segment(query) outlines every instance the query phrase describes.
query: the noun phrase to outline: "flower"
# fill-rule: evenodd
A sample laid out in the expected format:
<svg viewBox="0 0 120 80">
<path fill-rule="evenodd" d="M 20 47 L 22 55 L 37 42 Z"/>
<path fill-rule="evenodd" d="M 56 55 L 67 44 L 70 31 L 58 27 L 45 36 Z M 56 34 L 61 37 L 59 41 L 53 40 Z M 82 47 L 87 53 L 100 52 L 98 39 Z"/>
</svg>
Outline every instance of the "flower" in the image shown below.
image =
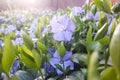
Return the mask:
<svg viewBox="0 0 120 80">
<path fill-rule="evenodd" d="M 76 16 L 79 14 L 84 14 L 84 10 L 80 7 L 73 7 L 72 9 L 72 13 L 75 17 Z"/>
<path fill-rule="evenodd" d="M 100 11 L 96 12 L 96 13 L 94 17 L 94 20 L 97 21 L 99 21 L 99 17 L 101 12 Z"/>
<path fill-rule="evenodd" d="M 44 67 L 47 72 L 52 73 L 55 71 L 53 67 L 47 62 L 44 62 Z"/>
<path fill-rule="evenodd" d="M 47 49 L 51 56 L 53 56 L 54 52 L 54 47 L 51 47 Z"/>
<path fill-rule="evenodd" d="M 16 27 L 12 25 L 10 25 L 6 28 L 5 29 L 5 34 L 7 34 L 17 29 L 16 28 Z"/>
<path fill-rule="evenodd" d="M 10 73 L 13 74 L 15 73 L 20 65 L 19 61 L 16 59 L 13 64 L 13 65 L 10 70 Z"/>
<path fill-rule="evenodd" d="M 64 16 L 60 16 L 57 18 L 56 16 L 54 17 L 53 18 L 50 22 L 50 24 L 52 28 L 51 32 L 52 31 L 53 32 L 53 36 L 55 40 L 60 41 L 70 41 L 72 37 L 72 34 L 75 29 L 75 26 L 72 20 L 67 17 L 67 15 L 62 15 Z"/>
<path fill-rule="evenodd" d="M 23 31 L 21 30 L 16 30 L 15 33 L 16 37 L 22 37 L 22 35 Z"/>
<path fill-rule="evenodd" d="M 23 41 L 22 38 L 17 38 L 14 40 L 12 40 L 13 45 L 23 45 Z"/>
<path fill-rule="evenodd" d="M 94 20 L 94 15 L 90 12 L 88 13 L 87 13 L 85 17 L 84 16 L 83 21 L 88 20 Z"/>
<path fill-rule="evenodd" d="M 58 51 L 56 51 L 53 55 L 53 57 L 49 60 L 50 64 L 54 67 L 58 75 L 63 74 L 63 72 L 62 72 L 54 65 L 59 64 L 65 71 L 67 67 L 70 66 L 70 70 L 73 70 L 74 69 L 74 65 L 72 61 L 70 59 L 71 55 L 72 57 L 72 52 L 68 51 L 66 51 L 66 53 L 63 58 L 60 57 L 58 53 Z"/>
<path fill-rule="evenodd" d="M 4 44 L 3 40 L 0 40 L 0 47 L 3 47 L 4 45 Z"/>
</svg>

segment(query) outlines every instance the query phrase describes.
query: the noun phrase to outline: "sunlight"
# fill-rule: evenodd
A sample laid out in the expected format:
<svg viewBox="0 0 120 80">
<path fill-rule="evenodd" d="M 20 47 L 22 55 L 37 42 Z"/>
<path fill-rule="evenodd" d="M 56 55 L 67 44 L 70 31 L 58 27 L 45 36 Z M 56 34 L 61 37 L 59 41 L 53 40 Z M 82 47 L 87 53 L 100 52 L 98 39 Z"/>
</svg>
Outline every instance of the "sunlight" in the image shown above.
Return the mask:
<svg viewBox="0 0 120 80">
<path fill-rule="evenodd" d="M 35 3 L 36 0 L 27 0 L 24 2 L 31 3 Z"/>
</svg>

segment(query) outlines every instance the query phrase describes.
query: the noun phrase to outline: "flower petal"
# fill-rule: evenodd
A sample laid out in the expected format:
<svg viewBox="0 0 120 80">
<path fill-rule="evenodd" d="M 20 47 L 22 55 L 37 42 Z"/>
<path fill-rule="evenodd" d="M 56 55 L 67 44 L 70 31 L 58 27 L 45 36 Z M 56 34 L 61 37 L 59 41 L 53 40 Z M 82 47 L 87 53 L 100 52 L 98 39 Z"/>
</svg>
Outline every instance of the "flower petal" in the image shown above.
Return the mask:
<svg viewBox="0 0 120 80">
<path fill-rule="evenodd" d="M 58 69 L 56 67 L 56 71 L 58 75 L 60 75 L 64 73 L 62 72 Z"/>
<path fill-rule="evenodd" d="M 73 70 L 74 69 L 74 65 L 72 61 L 70 60 L 64 62 L 65 69 L 65 71 L 67 67 L 70 66 L 70 70 Z"/>
<path fill-rule="evenodd" d="M 61 24 L 66 28 L 68 27 L 66 27 L 69 19 L 67 15 L 63 15 L 62 17 L 61 15 L 57 22 Z"/>
<path fill-rule="evenodd" d="M 75 25 L 72 20 L 69 19 L 68 23 L 67 24 L 67 30 L 71 31 L 72 33 L 74 31 L 76 27 L 75 26 Z"/>
<path fill-rule="evenodd" d="M 56 68 L 55 64 L 59 64 L 60 63 L 60 59 L 55 58 L 51 58 L 49 61 L 51 65 L 55 68 Z"/>
<path fill-rule="evenodd" d="M 66 53 L 64 57 L 63 58 L 64 62 L 65 61 L 69 60 L 72 55 L 72 52 L 68 51 L 66 51 Z"/>
<path fill-rule="evenodd" d="M 72 32 L 68 31 L 65 31 L 65 35 L 64 33 L 65 37 L 65 41 L 70 41 L 72 37 Z"/>
<path fill-rule="evenodd" d="M 59 32 L 58 32 L 53 35 L 54 39 L 58 41 L 64 41 L 65 39 L 64 34 L 65 36 L 65 32 L 63 31 Z"/>
<path fill-rule="evenodd" d="M 58 53 L 58 51 L 56 51 L 53 56 L 54 57 L 58 59 L 62 59 L 61 58 Z"/>
</svg>

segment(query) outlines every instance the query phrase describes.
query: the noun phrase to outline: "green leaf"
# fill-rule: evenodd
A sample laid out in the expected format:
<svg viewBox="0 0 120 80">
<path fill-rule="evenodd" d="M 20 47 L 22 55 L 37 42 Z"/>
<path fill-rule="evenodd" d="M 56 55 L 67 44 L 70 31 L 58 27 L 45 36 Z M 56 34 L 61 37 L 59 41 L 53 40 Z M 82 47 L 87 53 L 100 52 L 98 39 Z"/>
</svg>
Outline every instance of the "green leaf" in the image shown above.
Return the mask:
<svg viewBox="0 0 120 80">
<path fill-rule="evenodd" d="M 94 42 L 95 41 L 102 39 L 106 34 L 108 30 L 108 24 L 106 22 L 97 32 L 94 38 Z"/>
<path fill-rule="evenodd" d="M 117 80 L 117 76 L 114 68 L 112 67 L 107 68 L 105 71 L 104 70 L 101 76 L 100 80 Z"/>
<path fill-rule="evenodd" d="M 66 50 L 63 43 L 61 43 L 59 48 L 58 46 L 58 54 L 59 54 L 61 58 L 63 58 L 66 52 Z"/>
<path fill-rule="evenodd" d="M 109 38 L 110 37 L 106 36 L 99 40 L 99 41 L 102 45 L 104 45 L 108 44 Z"/>
<path fill-rule="evenodd" d="M 67 74 L 70 70 L 70 66 L 67 66 L 65 73 Z"/>
<path fill-rule="evenodd" d="M 47 51 L 46 46 L 39 41 L 37 43 L 37 48 L 39 49 L 44 53 L 48 52 Z"/>
<path fill-rule="evenodd" d="M 120 80 L 120 23 L 116 28 L 113 34 L 110 44 L 110 56 L 112 60 L 112 62 L 114 65 L 114 67 L 116 71 L 119 78 Z"/>
<path fill-rule="evenodd" d="M 91 56 L 89 61 L 88 72 L 88 80 L 99 80 L 98 72 L 97 71 L 98 63 L 98 59 L 99 55 L 98 51 L 94 51 Z"/>
<path fill-rule="evenodd" d="M 112 5 L 111 0 L 94 0 L 94 2 L 98 8 L 108 13 L 112 12 L 111 11 L 111 9 Z"/>
<path fill-rule="evenodd" d="M 60 71 L 64 73 L 64 71 L 62 67 L 60 66 L 62 65 L 56 64 L 55 65 Z"/>
<path fill-rule="evenodd" d="M 94 0 L 94 2 L 98 7 L 102 6 L 102 1 L 100 0 Z"/>
<path fill-rule="evenodd" d="M 92 42 L 87 44 L 87 49 L 91 52 L 95 50 L 100 51 L 104 50 L 103 49 L 103 47 L 101 43 L 97 42 Z"/>
<path fill-rule="evenodd" d="M 105 12 L 110 13 L 111 11 L 111 9 L 112 5 L 111 0 L 105 0 L 101 3 L 103 3 L 103 5 Z"/>
<path fill-rule="evenodd" d="M 28 72 L 24 71 L 20 71 L 22 70 L 18 71 L 12 76 L 10 80 L 34 80 L 32 76 L 32 74 L 31 76 Z"/>
<path fill-rule="evenodd" d="M 33 42 L 30 36 L 25 33 L 22 34 L 24 35 L 22 35 L 25 46 L 31 50 L 33 49 Z"/>
<path fill-rule="evenodd" d="M 25 46 L 22 46 L 22 48 L 20 52 L 20 57 L 21 55 L 22 60 L 26 65 L 27 66 L 31 68 L 36 68 L 36 66 L 33 53 Z"/>
<path fill-rule="evenodd" d="M 74 53 L 76 54 L 73 54 L 71 58 L 73 62 L 74 62 L 79 64 L 80 62 L 81 61 L 82 61 L 87 64 L 87 55 L 78 53 Z"/>
<path fill-rule="evenodd" d="M 89 27 L 89 29 L 87 33 L 87 40 L 86 41 L 87 43 L 92 42 L 92 27 Z"/>
<path fill-rule="evenodd" d="M 37 66 L 37 69 L 39 69 L 41 65 L 42 57 L 39 53 L 36 52 L 38 51 L 32 50 L 34 60 Z"/>
<path fill-rule="evenodd" d="M 99 18 L 98 27 L 97 25 L 97 30 L 101 28 L 107 21 L 108 23 L 108 20 L 104 13 L 105 12 L 101 12 Z"/>
<path fill-rule="evenodd" d="M 2 67 L 4 71 L 4 72 L 8 74 L 11 67 L 14 61 L 16 55 L 16 51 L 15 48 L 12 43 L 9 37 L 7 37 L 9 36 L 5 37 L 4 44 L 5 45 L 3 54 L 2 59 Z"/>
<path fill-rule="evenodd" d="M 113 22 L 112 21 L 112 26 L 110 27 L 112 27 L 110 31 L 110 39 L 111 39 L 114 31 L 116 27 L 117 21 L 115 18 Z"/>
<path fill-rule="evenodd" d="M 84 74 L 80 71 L 75 71 L 69 75 L 68 74 L 68 78 L 66 79 L 63 80 L 85 80 L 85 78 Z"/>
</svg>

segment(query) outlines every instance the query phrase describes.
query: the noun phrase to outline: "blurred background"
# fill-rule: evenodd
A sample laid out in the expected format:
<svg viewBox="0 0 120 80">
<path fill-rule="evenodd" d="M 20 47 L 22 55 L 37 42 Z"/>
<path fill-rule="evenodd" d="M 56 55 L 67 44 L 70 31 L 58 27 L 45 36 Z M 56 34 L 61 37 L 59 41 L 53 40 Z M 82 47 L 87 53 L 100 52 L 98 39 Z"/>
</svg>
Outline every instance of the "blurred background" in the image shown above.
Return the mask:
<svg viewBox="0 0 120 80">
<path fill-rule="evenodd" d="M 0 10 L 4 10 L 8 9 L 8 4 L 9 2 L 9 6 L 10 4 L 13 9 L 17 9 L 22 8 L 22 9 L 31 8 L 46 9 L 50 9 L 55 10 L 59 8 L 64 9 L 68 6 L 82 6 L 86 0 L 0 0 Z M 112 0 L 113 4 L 114 3 L 119 0 Z M 93 0 L 88 0 L 90 2 Z"/>
</svg>

